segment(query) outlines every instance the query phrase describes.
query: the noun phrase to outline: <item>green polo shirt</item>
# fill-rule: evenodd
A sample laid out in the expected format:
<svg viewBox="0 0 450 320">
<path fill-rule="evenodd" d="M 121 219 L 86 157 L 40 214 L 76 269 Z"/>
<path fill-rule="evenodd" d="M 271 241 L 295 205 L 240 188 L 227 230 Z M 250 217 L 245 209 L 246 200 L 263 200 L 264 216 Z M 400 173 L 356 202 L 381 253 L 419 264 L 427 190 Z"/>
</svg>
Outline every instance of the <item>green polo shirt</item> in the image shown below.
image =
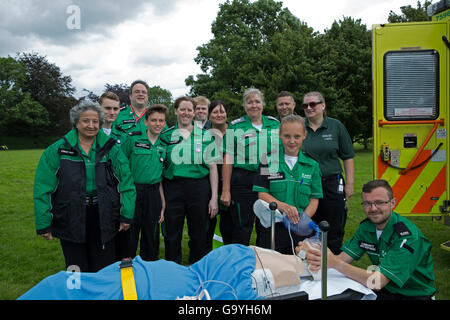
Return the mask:
<svg viewBox="0 0 450 320">
<path fill-rule="evenodd" d="M 116 119 L 112 125 L 112 134 L 120 136 L 120 139 L 118 139 L 118 143 L 123 143 L 126 138 L 130 136 L 138 136 L 145 135 L 147 130 L 145 123 L 145 112 L 139 119 L 134 112 L 130 105 L 121 109 Z"/>
<path fill-rule="evenodd" d="M 233 168 L 241 168 L 253 172 L 257 171 L 261 158 L 265 154 L 269 152 L 274 148 L 279 148 L 279 129 L 280 123 L 276 118 L 269 116 L 262 116 L 262 121 L 263 123 L 261 131 L 255 128 L 247 115 L 242 117 L 231 122 L 224 137 L 223 143 L 224 153 L 234 156 Z"/>
<path fill-rule="evenodd" d="M 140 184 L 154 184 L 158 183 L 162 180 L 162 176 L 165 157 L 166 159 L 166 145 L 162 143 L 159 137 L 154 144 L 149 140 L 147 134 L 139 136 L 135 136 L 127 139 L 122 144 L 122 149 L 130 162 L 130 167 L 133 177 L 135 183 Z"/>
<path fill-rule="evenodd" d="M 258 173 L 254 181 L 253 191 L 260 192 L 267 192 L 278 200 L 295 207 L 303 212 L 308 205 L 311 198 L 323 198 L 320 170 L 318 163 L 314 160 L 302 152 L 299 153 L 298 159 L 291 171 L 284 159 L 284 151 L 281 145 L 280 153 L 277 161 L 271 160 L 266 164 L 261 164 L 258 170 Z"/>
<path fill-rule="evenodd" d="M 96 139 L 98 138 L 95 138 L 94 142 L 88 154 L 82 149 L 78 140 L 77 144 L 81 152 L 82 160 L 84 161 L 86 170 L 86 195 L 89 196 L 93 196 L 97 194 L 96 184 L 95 171 L 95 167 L 96 145 Z"/>
<path fill-rule="evenodd" d="M 377 239 L 376 231 L 376 227 L 369 219 L 365 219 L 359 226 L 352 238 L 347 241 L 341 249 L 351 257 L 356 260 L 360 259 L 363 254 L 367 253 L 372 263 L 379 267 L 379 271 L 391 280 L 385 287 L 386 290 L 394 294 L 401 294 L 407 296 L 418 296 L 433 295 L 436 291 L 433 283 L 435 279 L 433 268 L 433 262 L 431 252 L 431 243 L 422 233 L 419 228 L 406 218 L 394 212 L 388 222 L 379 239 Z"/>
<path fill-rule="evenodd" d="M 170 180 L 178 178 L 194 178 L 199 179 L 209 175 L 209 165 L 221 159 L 220 153 L 217 151 L 217 147 L 211 134 L 207 131 L 194 125 L 194 129 L 186 140 L 178 129 L 178 124 L 161 133 L 160 139 L 166 146 L 166 161 L 163 176 Z"/>
<path fill-rule="evenodd" d="M 343 170 L 339 159 L 345 160 L 354 158 L 354 151 L 351 139 L 345 127 L 339 120 L 325 116 L 322 125 L 315 131 L 312 130 L 306 118 L 305 121 L 307 132 L 307 137 L 303 142 L 302 149 L 317 160 L 319 163 L 322 175 L 323 176 L 334 174 L 341 174 Z"/>
</svg>

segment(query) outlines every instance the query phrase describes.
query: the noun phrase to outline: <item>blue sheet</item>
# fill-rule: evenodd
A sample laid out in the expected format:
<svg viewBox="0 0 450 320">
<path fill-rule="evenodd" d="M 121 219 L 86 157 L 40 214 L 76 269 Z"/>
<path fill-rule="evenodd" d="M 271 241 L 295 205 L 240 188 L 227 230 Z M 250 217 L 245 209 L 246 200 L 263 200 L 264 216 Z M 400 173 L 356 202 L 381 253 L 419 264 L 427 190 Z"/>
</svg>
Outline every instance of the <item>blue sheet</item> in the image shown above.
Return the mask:
<svg viewBox="0 0 450 320">
<path fill-rule="evenodd" d="M 220 247 L 212 251 L 196 263 L 190 266 L 183 266 L 170 261 L 162 260 L 151 262 L 143 261 L 138 255 L 133 261 L 133 270 L 138 298 L 140 300 L 173 300 L 178 297 L 198 295 L 202 289 L 206 288 L 212 300 L 252 300 L 260 298 L 252 287 L 251 275 L 255 268 L 256 260 L 254 250 L 243 245 L 233 244 Z M 74 273 L 63 271 L 46 278 L 19 298 L 19 300 L 123 300 L 120 272 L 120 262 L 117 262 L 95 273 Z"/>
</svg>

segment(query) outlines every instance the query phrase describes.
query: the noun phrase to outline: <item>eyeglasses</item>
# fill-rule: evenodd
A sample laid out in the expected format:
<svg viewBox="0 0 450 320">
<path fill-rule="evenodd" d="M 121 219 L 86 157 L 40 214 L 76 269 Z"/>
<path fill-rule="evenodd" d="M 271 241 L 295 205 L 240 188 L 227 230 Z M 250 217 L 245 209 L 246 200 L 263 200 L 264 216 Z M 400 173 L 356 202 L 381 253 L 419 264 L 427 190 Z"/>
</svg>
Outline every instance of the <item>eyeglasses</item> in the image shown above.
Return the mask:
<svg viewBox="0 0 450 320">
<path fill-rule="evenodd" d="M 368 201 L 364 201 L 361 203 L 364 208 L 371 208 L 373 204 L 375 207 L 379 208 L 384 206 L 391 202 L 391 200 L 385 201 L 377 201 L 379 200 L 372 202 Z"/>
<path fill-rule="evenodd" d="M 302 106 L 305 110 L 306 108 L 307 110 L 308 106 L 312 108 L 315 108 L 317 105 L 322 103 L 322 101 L 317 101 L 319 102 L 315 102 L 303 103 Z"/>
</svg>

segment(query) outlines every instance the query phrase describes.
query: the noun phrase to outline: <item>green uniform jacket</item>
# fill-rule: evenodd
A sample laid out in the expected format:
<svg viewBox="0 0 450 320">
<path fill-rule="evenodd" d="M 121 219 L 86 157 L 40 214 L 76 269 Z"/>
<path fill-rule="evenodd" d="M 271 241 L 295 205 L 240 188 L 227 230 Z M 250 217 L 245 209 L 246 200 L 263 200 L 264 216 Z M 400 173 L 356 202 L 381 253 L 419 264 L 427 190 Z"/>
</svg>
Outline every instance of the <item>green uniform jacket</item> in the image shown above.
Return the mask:
<svg viewBox="0 0 450 320">
<path fill-rule="evenodd" d="M 262 116 L 263 127 L 261 131 L 257 130 L 252 124 L 248 116 L 246 115 L 231 122 L 223 141 L 224 153 L 234 156 L 233 168 L 240 168 L 253 172 L 257 171 L 261 158 L 265 154 L 270 153 L 273 148 L 279 148 L 279 129 L 280 123 L 276 118 L 269 116 Z"/>
<path fill-rule="evenodd" d="M 302 152 L 299 153 L 298 160 L 292 170 L 289 168 L 284 159 L 284 151 L 282 146 L 278 161 L 271 160 L 266 164 L 261 164 L 258 170 L 258 173 L 254 181 L 253 191 L 260 192 L 267 192 L 278 200 L 295 207 L 303 212 L 308 205 L 311 198 L 323 198 L 320 170 L 318 163 L 314 160 L 306 155 Z"/>
<path fill-rule="evenodd" d="M 145 124 L 145 113 L 136 121 L 135 114 L 129 105 L 121 109 L 116 119 L 112 125 L 112 134 L 115 136 L 120 136 L 120 139 L 118 139 L 118 143 L 123 143 L 126 138 L 130 136 L 141 136 L 146 134 L 147 128 Z"/>
<path fill-rule="evenodd" d="M 319 162 L 322 175 L 323 177 L 334 174 L 340 174 L 343 172 L 339 159 L 345 160 L 354 158 L 354 151 L 351 139 L 345 127 L 339 120 L 325 116 L 322 124 L 315 132 L 310 128 L 307 119 L 305 119 L 307 134 L 302 146 L 302 150 L 306 152 Z"/>
<path fill-rule="evenodd" d="M 159 137 L 153 145 L 149 139 L 146 133 L 145 135 L 127 138 L 122 145 L 122 149 L 130 162 L 130 167 L 133 177 L 135 183 L 140 184 L 155 184 L 160 182 L 162 178 L 164 163 L 166 156 L 166 145 L 162 143 Z"/>
<path fill-rule="evenodd" d="M 341 249 L 351 257 L 356 260 L 360 259 L 363 254 L 367 253 L 373 265 L 378 266 L 380 272 L 391 280 L 385 287 L 386 290 L 394 294 L 399 294 L 407 296 L 432 296 L 436 291 L 433 283 L 435 279 L 433 268 L 433 262 L 431 254 L 431 243 L 422 233 L 419 228 L 406 218 L 401 216 L 394 211 L 378 241 L 376 233 L 376 227 L 368 218 L 362 221 L 352 238 L 343 245 Z"/>
<path fill-rule="evenodd" d="M 109 214 L 104 210 L 116 210 L 116 203 L 111 203 L 118 199 L 117 210 L 121 217 L 113 218 L 107 222 L 108 234 L 102 240 L 106 242 L 112 237 L 116 227 L 110 225 L 114 219 L 130 223 L 134 215 L 136 191 L 129 167 L 128 160 L 114 140 L 100 130 L 89 153 L 89 158 L 84 152 L 80 150 L 77 130 L 73 128 L 64 138 L 59 140 L 47 148 L 42 155 L 37 167 L 34 184 L 34 192 L 33 196 L 34 204 L 36 229 L 38 234 L 57 231 L 64 234 L 56 234 L 57 237 L 70 241 L 84 243 L 84 229 L 79 225 L 84 223 L 84 212 L 85 200 L 86 195 L 98 195 L 100 216 Z M 108 185 L 101 185 L 96 180 L 97 172 L 102 174 L 102 181 L 106 181 Z M 87 165 L 93 159 L 95 163 L 92 167 Z M 112 180 L 118 186 L 109 186 Z M 69 194 L 61 190 L 71 190 Z M 57 218 L 57 225 L 53 225 Z M 69 227 L 63 224 L 72 224 Z M 102 208 L 101 203 L 106 203 Z M 64 163 L 64 168 L 60 167 Z M 76 228 L 79 232 L 74 231 Z M 98 164 L 102 164 L 101 168 Z"/>
<path fill-rule="evenodd" d="M 183 137 L 178 129 L 178 124 L 161 133 L 160 138 L 162 142 L 166 145 L 166 160 L 163 174 L 166 179 L 172 180 L 176 178 L 192 178 L 199 179 L 209 175 L 209 164 L 219 161 L 221 157 L 213 138 L 208 131 L 194 125 L 194 128 L 187 140 Z"/>
</svg>

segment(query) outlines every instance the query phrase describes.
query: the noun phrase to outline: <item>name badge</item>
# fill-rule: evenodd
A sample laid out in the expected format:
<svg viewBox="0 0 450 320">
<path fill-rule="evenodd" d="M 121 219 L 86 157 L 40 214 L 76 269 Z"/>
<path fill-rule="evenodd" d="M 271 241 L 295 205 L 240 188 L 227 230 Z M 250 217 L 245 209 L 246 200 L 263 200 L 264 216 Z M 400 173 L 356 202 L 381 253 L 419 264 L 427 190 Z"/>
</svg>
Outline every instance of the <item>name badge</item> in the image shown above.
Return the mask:
<svg viewBox="0 0 450 320">
<path fill-rule="evenodd" d="M 77 153 L 73 150 L 64 149 L 60 148 L 59 150 L 58 148 L 58 154 L 62 155 L 66 155 L 75 156 L 76 154 Z"/>
<path fill-rule="evenodd" d="M 136 142 L 135 143 L 135 147 L 138 148 L 150 149 L 150 145 L 144 143 Z"/>
<path fill-rule="evenodd" d="M 377 252 L 378 250 L 377 245 L 375 244 L 365 242 L 361 241 L 359 242 L 359 246 L 361 249 L 373 252 Z"/>
<path fill-rule="evenodd" d="M 285 173 L 283 172 L 277 172 L 275 173 L 270 173 L 268 177 L 269 182 L 270 181 L 283 180 L 285 179 Z"/>
</svg>

